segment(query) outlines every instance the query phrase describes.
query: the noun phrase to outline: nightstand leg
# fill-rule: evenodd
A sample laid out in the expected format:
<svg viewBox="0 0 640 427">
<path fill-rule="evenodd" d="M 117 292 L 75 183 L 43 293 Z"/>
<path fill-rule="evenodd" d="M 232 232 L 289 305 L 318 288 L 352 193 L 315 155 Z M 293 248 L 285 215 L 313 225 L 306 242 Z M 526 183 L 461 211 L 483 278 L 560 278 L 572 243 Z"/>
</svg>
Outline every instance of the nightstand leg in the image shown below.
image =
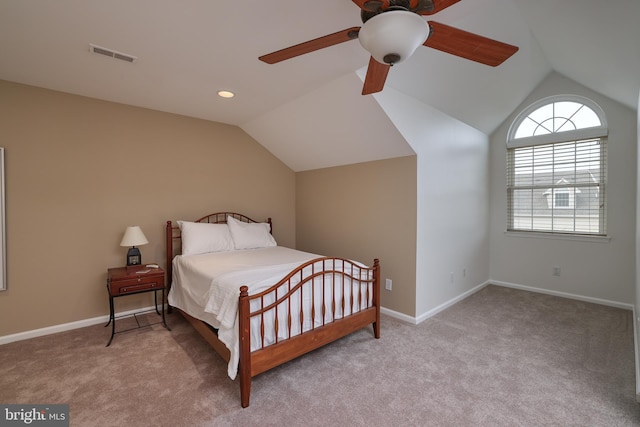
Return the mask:
<svg viewBox="0 0 640 427">
<path fill-rule="evenodd" d="M 161 314 L 159 310 L 158 309 L 158 305 L 157 292 L 158 291 L 154 292 L 154 300 L 156 313 L 159 315 Z"/>
<path fill-rule="evenodd" d="M 162 303 L 161 307 L 162 315 L 162 322 L 165 328 L 170 331 L 171 330 L 168 326 L 166 322 L 165 315 L 165 311 L 164 307 L 165 305 L 165 291 L 166 290 L 162 289 Z"/>
<path fill-rule="evenodd" d="M 113 318 L 114 309 L 113 304 L 113 299 L 110 295 L 109 299 L 110 307 L 110 312 L 109 321 L 104 325 L 105 327 L 109 325 L 112 322 Z M 107 289 L 108 291 L 108 288 Z"/>
<path fill-rule="evenodd" d="M 115 325 L 114 310 L 114 306 L 113 297 L 110 296 L 109 300 L 110 302 L 110 317 L 109 321 L 105 326 L 105 327 L 109 325 L 110 322 L 112 326 L 111 335 L 111 336 L 106 346 L 107 347 L 110 345 L 113 339 L 115 332 Z"/>
</svg>

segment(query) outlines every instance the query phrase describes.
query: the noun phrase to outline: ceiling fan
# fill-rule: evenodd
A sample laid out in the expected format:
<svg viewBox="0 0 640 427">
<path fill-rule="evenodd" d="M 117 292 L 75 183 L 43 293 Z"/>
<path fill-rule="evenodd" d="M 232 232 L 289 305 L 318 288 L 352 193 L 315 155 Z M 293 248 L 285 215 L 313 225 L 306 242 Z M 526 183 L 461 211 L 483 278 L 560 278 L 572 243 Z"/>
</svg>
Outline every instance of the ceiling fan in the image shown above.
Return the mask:
<svg viewBox="0 0 640 427">
<path fill-rule="evenodd" d="M 352 0 L 361 10 L 362 27 L 353 27 L 276 51 L 259 57 L 261 61 L 272 64 L 358 38 L 361 44 L 371 55 L 362 93 L 364 95 L 379 92 L 383 89 L 390 67 L 408 58 L 421 44 L 453 55 L 491 66 L 498 66 L 515 53 L 518 47 L 488 38 L 433 21 L 426 21 L 419 15 L 433 15 L 451 6 L 461 0 Z"/>
</svg>

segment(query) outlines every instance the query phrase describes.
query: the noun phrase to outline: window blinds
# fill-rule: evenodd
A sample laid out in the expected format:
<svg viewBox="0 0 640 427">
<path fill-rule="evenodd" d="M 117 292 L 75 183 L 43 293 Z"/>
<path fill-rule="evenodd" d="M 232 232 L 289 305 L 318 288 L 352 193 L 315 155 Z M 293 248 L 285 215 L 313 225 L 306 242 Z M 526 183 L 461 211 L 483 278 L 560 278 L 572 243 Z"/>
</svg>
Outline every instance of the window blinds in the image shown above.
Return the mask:
<svg viewBox="0 0 640 427">
<path fill-rule="evenodd" d="M 605 138 L 595 138 L 586 140 L 554 143 L 507 149 L 507 171 L 508 231 L 535 231 L 551 233 L 598 235 L 606 235 L 606 209 L 605 196 L 606 174 L 606 155 Z"/>
</svg>

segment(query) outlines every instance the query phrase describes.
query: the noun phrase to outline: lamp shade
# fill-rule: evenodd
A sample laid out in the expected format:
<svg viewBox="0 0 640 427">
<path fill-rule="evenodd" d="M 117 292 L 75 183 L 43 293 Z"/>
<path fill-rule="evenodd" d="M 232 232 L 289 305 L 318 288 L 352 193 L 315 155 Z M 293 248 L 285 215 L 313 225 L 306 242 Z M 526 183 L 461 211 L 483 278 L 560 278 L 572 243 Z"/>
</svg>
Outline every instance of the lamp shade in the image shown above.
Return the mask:
<svg viewBox="0 0 640 427">
<path fill-rule="evenodd" d="M 139 226 L 129 226 L 126 230 L 122 239 L 120 246 L 140 246 L 149 243 L 143 232 Z"/>
<path fill-rule="evenodd" d="M 429 35 L 430 29 L 426 21 L 419 15 L 409 11 L 395 10 L 381 13 L 367 20 L 361 28 L 358 36 L 361 44 L 372 56 L 379 63 L 392 65 L 403 61 L 410 57 L 418 47 L 424 43 Z"/>
</svg>

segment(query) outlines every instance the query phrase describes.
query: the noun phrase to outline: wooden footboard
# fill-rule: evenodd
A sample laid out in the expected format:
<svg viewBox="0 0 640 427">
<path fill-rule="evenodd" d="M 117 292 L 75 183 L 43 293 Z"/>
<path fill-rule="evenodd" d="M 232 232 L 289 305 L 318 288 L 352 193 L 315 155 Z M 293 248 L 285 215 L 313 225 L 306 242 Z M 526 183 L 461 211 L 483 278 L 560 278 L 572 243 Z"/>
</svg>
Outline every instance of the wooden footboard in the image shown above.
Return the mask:
<svg viewBox="0 0 640 427">
<path fill-rule="evenodd" d="M 239 338 L 239 375 L 242 407 L 249 407 L 251 384 L 251 378 L 257 375 L 372 324 L 375 338 L 380 338 L 380 266 L 377 258 L 370 268 L 346 259 L 322 257 L 308 262 L 299 266 L 280 281 L 261 293 L 249 295 L 247 286 L 239 286 L 238 318 Z M 184 316 L 205 339 L 226 361 L 230 360 L 229 351 L 207 324 L 181 311 Z M 173 240 L 180 239 L 179 229 L 168 220 L 166 224 L 167 262 L 168 279 L 172 281 L 172 260 L 175 255 Z M 244 222 L 256 222 L 245 216 L 237 213 L 222 212 L 204 216 L 199 222 L 224 223 L 228 214 Z"/>
<path fill-rule="evenodd" d="M 279 282 L 261 293 L 249 295 L 247 286 L 240 287 L 239 308 L 240 360 L 239 371 L 241 390 L 241 403 L 244 408 L 249 405 L 251 381 L 252 377 L 343 337 L 373 323 L 374 337 L 380 338 L 379 271 L 379 262 L 376 258 L 372 267 L 363 266 L 342 258 L 320 258 L 301 265 Z M 252 343 L 251 322 L 257 323 L 261 342 Z M 265 343 L 266 331 L 275 331 L 271 342 Z M 312 297 L 308 305 L 301 304 L 306 291 Z"/>
</svg>

